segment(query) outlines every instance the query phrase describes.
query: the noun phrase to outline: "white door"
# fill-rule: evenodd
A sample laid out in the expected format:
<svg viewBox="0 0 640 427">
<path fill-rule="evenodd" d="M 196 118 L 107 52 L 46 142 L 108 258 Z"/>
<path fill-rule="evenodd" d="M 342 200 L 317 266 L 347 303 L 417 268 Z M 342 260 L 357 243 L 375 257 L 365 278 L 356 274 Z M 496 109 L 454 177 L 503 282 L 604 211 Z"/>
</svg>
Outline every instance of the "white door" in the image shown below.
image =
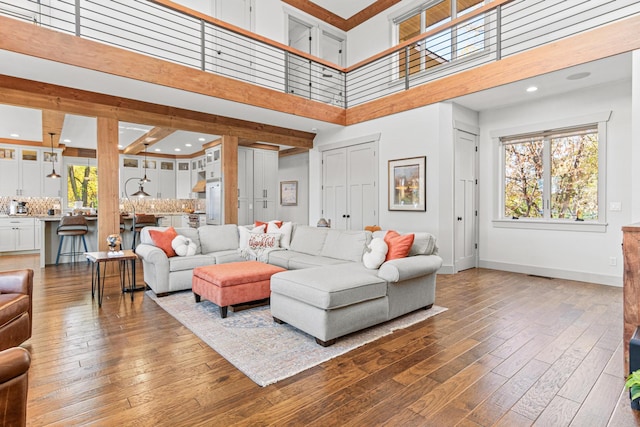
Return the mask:
<svg viewBox="0 0 640 427">
<path fill-rule="evenodd" d="M 347 172 L 346 149 L 327 150 L 323 154 L 322 167 L 323 191 L 323 208 L 322 212 L 323 218 L 331 221 L 331 228 L 340 229 L 347 229 L 347 220 L 346 215 L 347 211 L 346 196 L 346 182 Z"/>
<path fill-rule="evenodd" d="M 252 81 L 253 77 L 253 64 L 254 52 L 253 45 L 248 39 L 239 37 L 233 32 L 223 29 L 211 29 L 207 35 L 209 40 L 207 52 L 212 55 L 214 67 L 216 73 L 229 77 Z M 254 22 L 253 5 L 254 0 L 216 0 L 215 17 L 227 23 L 252 31 Z"/>
<path fill-rule="evenodd" d="M 338 149 L 325 151 L 323 155 L 323 217 L 331 222 L 331 227 L 337 229 L 363 230 L 366 225 L 376 225 L 378 221 L 378 201 L 376 180 L 378 171 L 375 149 L 375 143 L 371 142 Z"/>
<path fill-rule="evenodd" d="M 377 162 L 375 152 L 375 148 L 373 143 L 366 143 L 347 148 L 348 192 L 347 228 L 353 230 L 363 230 L 365 226 L 378 224 L 377 217 L 377 190 L 376 186 L 377 168 Z"/>
<path fill-rule="evenodd" d="M 307 98 L 311 98 L 311 70 L 310 61 L 304 58 L 291 54 L 287 54 L 287 92 L 295 94 Z M 312 27 L 309 25 L 289 16 L 288 25 L 288 42 L 289 46 L 306 53 L 311 53 L 312 45 Z"/>
<path fill-rule="evenodd" d="M 455 224 L 454 228 L 455 242 L 455 272 L 476 267 L 477 263 L 477 206 L 476 202 L 477 186 L 476 160 L 477 154 L 477 136 L 456 129 L 455 160 Z"/>
<path fill-rule="evenodd" d="M 318 80 L 316 86 L 317 86 L 316 99 L 322 102 L 340 106 L 344 105 L 343 89 L 343 84 L 339 74 L 331 68 L 327 67 L 322 67 L 319 73 L 317 73 Z M 344 58 L 344 40 L 332 34 L 322 31 L 320 37 L 320 57 L 330 62 L 339 66 L 343 66 Z"/>
</svg>

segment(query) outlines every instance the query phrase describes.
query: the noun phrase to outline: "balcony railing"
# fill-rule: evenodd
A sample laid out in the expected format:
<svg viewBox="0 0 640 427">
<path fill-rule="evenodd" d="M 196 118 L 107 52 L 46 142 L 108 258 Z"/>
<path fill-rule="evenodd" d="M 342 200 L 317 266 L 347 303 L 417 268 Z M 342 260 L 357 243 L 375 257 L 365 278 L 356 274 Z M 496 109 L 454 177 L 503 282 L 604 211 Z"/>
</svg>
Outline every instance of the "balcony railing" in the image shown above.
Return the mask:
<svg viewBox="0 0 640 427">
<path fill-rule="evenodd" d="M 640 13 L 640 1 L 618 0 L 613 1 L 591 0 L 571 1 L 495 0 L 488 4 L 346 69 L 206 16 L 186 13 L 183 9 L 175 9 L 161 3 L 145 0 L 113 0 L 108 2 L 91 0 L 50 0 L 46 6 L 39 0 L 0 1 L 0 14 L 74 35 L 275 90 L 346 108 L 361 104 L 475 67 Z"/>
</svg>

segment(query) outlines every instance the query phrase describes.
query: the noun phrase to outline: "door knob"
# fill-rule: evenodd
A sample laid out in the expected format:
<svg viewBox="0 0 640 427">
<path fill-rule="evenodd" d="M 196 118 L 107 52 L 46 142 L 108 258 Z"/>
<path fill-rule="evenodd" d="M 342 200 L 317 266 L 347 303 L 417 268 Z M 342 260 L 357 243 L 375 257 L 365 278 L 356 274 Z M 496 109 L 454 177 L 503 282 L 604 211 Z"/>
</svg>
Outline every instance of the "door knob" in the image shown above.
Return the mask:
<svg viewBox="0 0 640 427">
<path fill-rule="evenodd" d="M 458 222 L 459 221 L 462 221 L 463 218 L 461 217 L 457 217 Z"/>
</svg>

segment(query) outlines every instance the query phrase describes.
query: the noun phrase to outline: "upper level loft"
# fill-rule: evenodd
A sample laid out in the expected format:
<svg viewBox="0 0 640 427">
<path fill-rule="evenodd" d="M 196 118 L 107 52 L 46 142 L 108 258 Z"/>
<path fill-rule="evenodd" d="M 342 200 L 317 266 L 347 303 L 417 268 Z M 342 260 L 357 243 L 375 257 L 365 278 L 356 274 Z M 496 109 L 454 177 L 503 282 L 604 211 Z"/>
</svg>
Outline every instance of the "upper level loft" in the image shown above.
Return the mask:
<svg viewBox="0 0 640 427">
<path fill-rule="evenodd" d="M 442 100 L 540 74 L 639 48 L 640 43 L 635 35 L 640 27 L 640 1 L 619 0 L 606 2 L 595 0 L 577 2 L 516 0 L 457 0 L 425 1 L 388 19 L 396 45 L 362 61 L 344 67 L 166 0 L 133 0 L 125 2 L 98 2 L 87 0 L 49 0 L 45 6 L 40 0 L 0 1 L 0 14 L 23 22 L 20 31 L 38 31 L 25 26 L 48 28 L 60 33 L 111 46 L 217 76 L 216 85 L 222 84 L 229 89 L 223 98 L 252 105 L 253 99 L 235 85 L 239 82 L 278 93 L 293 95 L 347 112 L 328 114 L 325 120 L 340 124 L 349 124 L 368 119 L 360 112 L 368 109 L 371 118 Z M 86 67 L 86 63 L 74 63 L 72 57 L 40 52 L 32 55 Z M 399 105 L 398 99 L 418 88 L 417 98 L 403 106 L 388 108 L 389 101 Z M 17 41 L 0 42 L 0 48 L 29 54 L 29 47 L 17 47 Z M 435 81 L 448 89 L 449 93 L 429 98 Z M 134 64 L 122 64 L 121 70 L 110 68 L 107 72 L 124 75 Z M 454 89 L 451 82 L 457 75 L 459 83 Z M 468 74 L 479 69 L 485 69 L 484 74 Z"/>
</svg>

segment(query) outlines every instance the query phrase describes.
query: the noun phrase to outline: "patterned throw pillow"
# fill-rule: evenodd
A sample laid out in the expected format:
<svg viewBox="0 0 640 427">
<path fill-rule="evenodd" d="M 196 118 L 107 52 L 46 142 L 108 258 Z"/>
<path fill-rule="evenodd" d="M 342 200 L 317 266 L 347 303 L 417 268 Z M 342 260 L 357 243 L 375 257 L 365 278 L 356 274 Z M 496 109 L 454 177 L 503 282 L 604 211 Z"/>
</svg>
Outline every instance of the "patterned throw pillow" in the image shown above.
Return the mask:
<svg viewBox="0 0 640 427">
<path fill-rule="evenodd" d="M 247 227 L 243 226 L 238 226 L 239 236 L 239 250 L 241 251 L 246 250 L 249 246 L 249 240 L 252 233 L 265 233 L 265 226 L 261 225 L 256 227 L 252 229 L 248 229 Z"/>
<path fill-rule="evenodd" d="M 251 233 L 248 243 L 249 248 L 253 250 L 268 249 L 279 248 L 280 246 L 279 242 L 282 235 L 279 233 Z"/>
</svg>

